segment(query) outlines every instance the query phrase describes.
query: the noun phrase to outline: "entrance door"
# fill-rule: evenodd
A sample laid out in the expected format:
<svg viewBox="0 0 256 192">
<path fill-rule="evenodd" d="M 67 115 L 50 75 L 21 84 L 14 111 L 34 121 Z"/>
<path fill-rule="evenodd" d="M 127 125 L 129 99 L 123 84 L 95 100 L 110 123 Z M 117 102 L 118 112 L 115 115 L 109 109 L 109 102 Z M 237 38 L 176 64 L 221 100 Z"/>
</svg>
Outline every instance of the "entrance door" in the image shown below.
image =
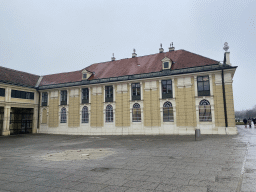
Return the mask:
<svg viewBox="0 0 256 192">
<path fill-rule="evenodd" d="M 12 111 L 10 117 L 10 134 L 12 135 L 17 134 L 21 134 L 32 133 L 32 126 L 33 112 L 32 114 L 33 109 L 32 109 L 13 108 L 12 107 Z"/>
</svg>

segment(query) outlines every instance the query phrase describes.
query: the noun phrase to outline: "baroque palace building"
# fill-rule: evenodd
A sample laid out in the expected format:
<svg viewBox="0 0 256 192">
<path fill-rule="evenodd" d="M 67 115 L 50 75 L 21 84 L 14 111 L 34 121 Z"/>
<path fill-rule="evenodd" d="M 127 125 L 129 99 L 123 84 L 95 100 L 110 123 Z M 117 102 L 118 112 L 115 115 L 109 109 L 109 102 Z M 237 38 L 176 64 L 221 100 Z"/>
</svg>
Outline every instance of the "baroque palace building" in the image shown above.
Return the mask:
<svg viewBox="0 0 256 192">
<path fill-rule="evenodd" d="M 161 134 L 195 134 L 195 129 L 200 129 L 201 134 L 236 134 L 232 84 L 236 66 L 231 66 L 229 52 L 224 52 L 224 63 L 183 50 L 175 50 L 172 45 L 166 53 L 161 47 L 158 54 L 137 57 L 135 50 L 131 58 L 116 60 L 113 56 L 111 61 L 102 63 L 93 64 L 79 71 L 39 76 L 2 67 L 0 67 L 0 134 L 5 135 L 24 133 L 73 134 L 82 135 L 123 135 L 148 134 L 152 135 Z"/>
</svg>

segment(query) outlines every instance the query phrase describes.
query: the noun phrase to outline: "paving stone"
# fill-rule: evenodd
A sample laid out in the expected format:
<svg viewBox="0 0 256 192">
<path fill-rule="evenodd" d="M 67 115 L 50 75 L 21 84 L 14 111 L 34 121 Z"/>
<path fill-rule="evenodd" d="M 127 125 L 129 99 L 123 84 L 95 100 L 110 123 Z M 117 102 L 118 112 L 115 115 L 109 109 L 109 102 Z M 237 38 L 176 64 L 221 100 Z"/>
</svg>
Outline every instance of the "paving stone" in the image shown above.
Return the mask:
<svg viewBox="0 0 256 192">
<path fill-rule="evenodd" d="M 179 192 L 180 191 L 178 186 L 176 186 L 168 184 L 159 184 L 156 189 L 158 191 L 170 191 L 168 192 L 172 191 Z"/>
<path fill-rule="evenodd" d="M 1 185 L 1 190 L 18 191 L 25 191 L 30 190 L 36 187 L 35 185 L 28 185 L 25 183 L 10 182 L 8 183 L 3 184 L 5 185 Z"/>
<path fill-rule="evenodd" d="M 105 188 L 106 187 L 108 186 L 106 184 L 102 184 L 86 183 L 79 183 L 81 184 L 77 184 L 77 185 L 71 188 L 74 190 L 83 191 L 92 192 L 99 191 Z"/>
<path fill-rule="evenodd" d="M 124 192 L 128 190 L 130 188 L 125 187 L 115 186 L 109 186 L 105 188 L 104 187 L 101 191 L 100 189 L 100 192 Z"/>
<path fill-rule="evenodd" d="M 138 135 L 134 136 L 102 136 L 98 137 L 66 135 L 47 135 L 41 134 L 6 137 L 1 137 L 0 160 L 0 189 L 5 191 L 9 190 L 14 191 L 122 191 L 198 191 L 217 192 L 236 191 L 239 186 L 241 191 L 255 191 L 256 181 L 256 129 L 246 129 L 238 126 L 239 135 L 202 135 L 202 140 L 195 142 L 193 136 L 179 136 L 175 135 L 147 136 Z M 66 150 L 79 150 L 89 148 L 106 148 L 115 152 L 114 154 L 102 159 L 80 161 L 46 161 L 41 156 L 53 153 L 62 152 Z"/>
<path fill-rule="evenodd" d="M 156 187 L 160 184 L 158 183 L 152 182 L 140 181 L 136 181 L 132 180 L 134 181 L 129 181 L 126 183 L 122 185 L 124 186 L 136 188 L 147 189 L 152 190 L 156 189 Z"/>
</svg>

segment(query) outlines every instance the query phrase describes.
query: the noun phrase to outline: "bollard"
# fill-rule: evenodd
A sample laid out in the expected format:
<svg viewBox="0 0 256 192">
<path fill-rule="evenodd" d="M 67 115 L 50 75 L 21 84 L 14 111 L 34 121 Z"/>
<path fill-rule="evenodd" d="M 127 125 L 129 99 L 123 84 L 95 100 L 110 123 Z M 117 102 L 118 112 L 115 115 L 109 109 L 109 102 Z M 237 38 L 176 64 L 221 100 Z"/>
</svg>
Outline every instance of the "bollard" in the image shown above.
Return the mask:
<svg viewBox="0 0 256 192">
<path fill-rule="evenodd" d="M 200 138 L 200 129 L 195 129 L 195 142 L 199 136 Z"/>
</svg>

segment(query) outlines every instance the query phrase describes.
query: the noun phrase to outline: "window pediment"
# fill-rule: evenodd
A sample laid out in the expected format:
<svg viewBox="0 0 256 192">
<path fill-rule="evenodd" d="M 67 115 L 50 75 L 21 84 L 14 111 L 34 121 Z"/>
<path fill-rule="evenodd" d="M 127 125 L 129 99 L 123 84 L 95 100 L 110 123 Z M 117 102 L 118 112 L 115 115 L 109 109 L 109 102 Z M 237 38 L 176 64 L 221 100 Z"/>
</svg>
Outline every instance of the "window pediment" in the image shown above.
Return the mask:
<svg viewBox="0 0 256 192">
<path fill-rule="evenodd" d="M 171 69 L 172 63 L 171 59 L 170 59 L 167 57 L 166 57 L 160 61 L 162 61 L 162 68 L 163 70 L 170 69 Z"/>
</svg>

